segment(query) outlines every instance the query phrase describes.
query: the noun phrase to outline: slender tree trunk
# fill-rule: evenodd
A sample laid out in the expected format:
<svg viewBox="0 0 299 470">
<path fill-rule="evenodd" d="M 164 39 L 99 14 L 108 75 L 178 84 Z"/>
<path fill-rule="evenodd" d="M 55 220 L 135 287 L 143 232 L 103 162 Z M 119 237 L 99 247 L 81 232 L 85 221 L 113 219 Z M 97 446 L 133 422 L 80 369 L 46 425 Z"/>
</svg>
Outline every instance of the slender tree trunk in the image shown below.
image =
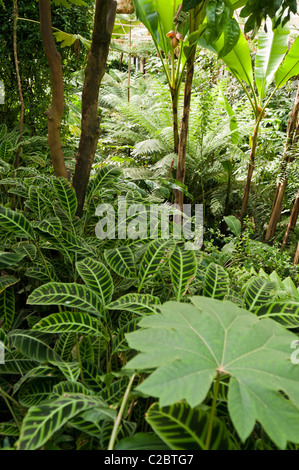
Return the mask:
<svg viewBox="0 0 299 470">
<path fill-rule="evenodd" d="M 131 49 L 132 42 L 131 44 L 132 34 L 132 27 L 131 22 L 130 20 L 129 33 L 129 49 L 128 68 L 128 80 L 127 97 L 127 101 L 130 102 L 130 93 L 131 75 L 131 62 L 132 58 Z"/>
<path fill-rule="evenodd" d="M 267 242 L 274 237 L 276 227 L 281 217 L 283 199 L 288 180 L 287 175 L 287 167 L 294 157 L 294 148 L 298 139 L 298 134 L 299 126 L 298 128 L 299 105 L 299 84 L 298 86 L 296 96 L 291 114 L 289 119 L 287 131 L 287 136 L 281 166 L 280 173 L 277 181 L 275 193 L 272 206 L 272 210 L 268 226 L 265 237 L 265 241 Z"/>
<path fill-rule="evenodd" d="M 298 191 L 293 207 L 286 232 L 284 238 L 281 249 L 283 250 L 285 247 L 289 237 L 290 233 L 294 231 L 297 221 L 299 213 L 299 191 Z"/>
<path fill-rule="evenodd" d="M 240 216 L 240 218 L 242 221 L 244 217 L 247 209 L 250 191 L 251 182 L 253 174 L 255 163 L 255 159 L 257 144 L 258 133 L 259 129 L 260 120 L 259 116 L 256 121 L 252 138 L 251 151 L 249 159 L 249 163 L 248 167 L 246 184 L 244 190 L 243 198 Z"/>
<path fill-rule="evenodd" d="M 19 159 L 21 148 L 20 144 L 22 140 L 23 127 L 24 119 L 24 108 L 25 110 L 24 103 L 20 74 L 19 70 L 19 66 L 17 50 L 17 31 L 18 11 L 18 7 L 17 0 L 14 0 L 14 16 L 13 39 L 13 43 L 14 57 L 18 88 L 19 96 L 21 105 L 20 122 L 20 135 L 18 143 L 18 147 L 14 164 L 15 170 L 19 164 Z"/>
<path fill-rule="evenodd" d="M 297 248 L 294 260 L 294 266 L 298 264 L 299 264 L 299 241 L 297 247 Z"/>
<path fill-rule="evenodd" d="M 73 182 L 76 192 L 78 203 L 77 215 L 80 217 L 82 214 L 86 191 L 98 141 L 100 120 L 98 114 L 98 99 L 100 83 L 105 71 L 106 64 L 112 32 L 115 20 L 116 8 L 116 0 L 97 0 L 95 12 L 94 27 L 91 46 L 88 56 L 85 72 L 85 79 L 82 96 L 82 109 L 81 134 Z"/>
<path fill-rule="evenodd" d="M 64 94 L 63 75 L 61 57 L 56 48 L 55 42 L 52 30 L 51 7 L 50 0 L 39 0 L 39 4 L 40 24 L 42 40 L 47 59 L 50 67 L 52 92 L 52 102 L 49 110 L 45 112 L 48 123 L 48 141 L 50 149 L 50 153 L 55 173 L 57 177 L 61 176 L 67 178 L 67 172 L 65 166 L 60 135 L 61 121 L 64 108 Z"/>
<path fill-rule="evenodd" d="M 196 51 L 196 48 L 194 47 L 187 61 L 186 78 L 185 82 L 184 97 L 183 112 L 181 121 L 179 142 L 178 147 L 178 157 L 176 180 L 184 185 L 185 179 L 185 169 L 186 153 L 188 133 L 191 98 L 192 84 L 193 80 L 194 70 L 194 63 Z M 183 191 L 175 190 L 175 204 L 183 211 L 184 195 Z"/>
<path fill-rule="evenodd" d="M 172 109 L 172 116 L 173 126 L 174 146 L 174 154 L 178 154 L 179 139 L 178 124 L 178 97 L 175 89 L 171 91 Z"/>
</svg>

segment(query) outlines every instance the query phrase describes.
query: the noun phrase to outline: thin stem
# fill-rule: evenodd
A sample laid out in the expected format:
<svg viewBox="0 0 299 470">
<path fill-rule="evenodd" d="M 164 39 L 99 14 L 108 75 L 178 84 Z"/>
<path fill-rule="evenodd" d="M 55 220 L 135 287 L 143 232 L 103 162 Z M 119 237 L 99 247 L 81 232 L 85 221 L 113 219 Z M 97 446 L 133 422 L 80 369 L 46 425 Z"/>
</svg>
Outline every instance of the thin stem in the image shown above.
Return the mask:
<svg viewBox="0 0 299 470">
<path fill-rule="evenodd" d="M 114 425 L 107 450 L 113 450 L 116 439 L 118 433 L 118 429 L 124 412 L 125 407 L 129 397 L 130 391 L 134 381 L 136 374 L 133 374 L 130 380 L 125 393 L 123 399 L 119 412 L 116 419 L 114 423 Z"/>
<path fill-rule="evenodd" d="M 2 395 L 5 402 L 16 424 L 19 430 L 21 429 L 20 423 L 19 422 L 9 402 L 9 399 L 13 402 L 19 406 L 20 406 L 18 402 L 17 402 L 8 394 L 0 387 L 0 394 Z"/>
<path fill-rule="evenodd" d="M 216 410 L 217 400 L 219 391 L 220 381 L 221 374 L 218 372 L 215 386 L 214 391 L 213 399 L 210 416 L 208 429 L 206 441 L 205 446 L 205 450 L 209 450 L 211 441 L 213 426 L 213 422 Z"/>
</svg>

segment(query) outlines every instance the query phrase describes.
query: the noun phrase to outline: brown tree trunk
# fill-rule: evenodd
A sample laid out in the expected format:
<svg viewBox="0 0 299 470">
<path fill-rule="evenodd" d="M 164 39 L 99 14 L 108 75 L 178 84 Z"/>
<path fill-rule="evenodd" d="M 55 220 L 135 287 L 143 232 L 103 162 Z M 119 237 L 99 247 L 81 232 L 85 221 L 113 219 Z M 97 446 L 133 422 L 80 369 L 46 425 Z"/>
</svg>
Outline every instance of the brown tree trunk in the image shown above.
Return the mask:
<svg viewBox="0 0 299 470">
<path fill-rule="evenodd" d="M 55 42 L 52 30 L 51 7 L 50 0 L 39 0 L 39 4 L 40 24 L 42 40 L 47 59 L 49 64 L 51 76 L 52 98 L 52 102 L 49 110 L 45 112 L 48 123 L 48 141 L 50 149 L 50 153 L 55 173 L 57 177 L 61 176 L 67 178 L 67 172 L 65 166 L 60 136 L 61 120 L 64 108 L 64 94 L 63 75 L 61 57 L 56 48 Z"/>
<path fill-rule="evenodd" d="M 299 191 L 298 191 L 293 207 L 286 232 L 284 238 L 281 249 L 283 250 L 285 247 L 289 237 L 290 233 L 294 231 L 297 221 L 299 213 Z"/>
<path fill-rule="evenodd" d="M 184 184 L 185 180 L 185 169 L 186 153 L 188 133 L 191 98 L 192 84 L 193 80 L 194 68 L 194 63 L 196 51 L 196 48 L 194 47 L 187 61 L 186 78 L 185 82 L 184 97 L 183 112 L 181 121 L 180 132 L 178 147 L 178 154 L 177 171 L 176 178 L 178 182 Z M 181 211 L 183 210 L 184 196 L 183 191 L 175 190 L 175 201 L 176 207 L 179 207 Z"/>
<path fill-rule="evenodd" d="M 281 166 L 280 173 L 277 181 L 275 193 L 272 206 L 272 210 L 268 226 L 265 237 L 265 241 L 267 242 L 274 236 L 277 224 L 280 220 L 282 208 L 283 199 L 288 180 L 287 177 L 287 167 L 294 157 L 294 148 L 298 139 L 298 126 L 299 104 L 299 84 L 298 86 L 296 96 L 291 114 L 289 119 L 287 131 L 287 136 Z"/>
<path fill-rule="evenodd" d="M 91 47 L 88 55 L 85 73 L 85 79 L 82 96 L 82 107 L 81 134 L 73 182 L 75 188 L 78 201 L 77 215 L 80 217 L 82 214 L 85 196 L 91 170 L 98 141 L 100 120 L 98 114 L 98 99 L 100 83 L 105 71 L 106 64 L 112 32 L 115 20 L 116 8 L 116 0 L 97 0 L 96 4 L 93 33 Z"/>
<path fill-rule="evenodd" d="M 299 241 L 297 247 L 297 248 L 294 260 L 294 266 L 298 264 L 299 264 Z"/>
</svg>

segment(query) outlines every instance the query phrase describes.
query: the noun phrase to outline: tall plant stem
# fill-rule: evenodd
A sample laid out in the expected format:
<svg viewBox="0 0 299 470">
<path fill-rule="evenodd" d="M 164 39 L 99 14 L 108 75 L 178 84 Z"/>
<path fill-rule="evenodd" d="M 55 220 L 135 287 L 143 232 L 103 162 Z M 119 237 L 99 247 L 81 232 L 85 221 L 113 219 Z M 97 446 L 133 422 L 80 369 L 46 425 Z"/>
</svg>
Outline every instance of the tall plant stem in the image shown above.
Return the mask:
<svg viewBox="0 0 299 470">
<path fill-rule="evenodd" d="M 0 396 L 1 394 L 3 398 L 14 420 L 19 430 L 21 429 L 20 423 L 19 422 L 9 402 L 9 400 L 10 400 L 19 406 L 20 406 L 18 402 L 17 402 L 0 387 Z"/>
<path fill-rule="evenodd" d="M 18 7 L 17 0 L 14 0 L 14 14 L 13 37 L 13 43 L 14 57 L 18 88 L 19 96 L 21 105 L 20 122 L 20 135 L 18 143 L 18 147 L 14 164 L 15 170 L 19 164 L 19 158 L 21 150 L 21 145 L 20 145 L 22 138 L 24 118 L 24 112 L 25 108 L 20 75 L 18 58 L 17 49 L 17 33 L 18 11 Z M 16 171 L 15 174 L 16 177 Z"/>
<path fill-rule="evenodd" d="M 213 422 L 216 411 L 217 400 L 218 396 L 220 383 L 221 373 L 218 372 L 218 373 L 215 385 L 214 390 L 213 400 L 211 409 L 209 422 L 207 435 L 205 445 L 205 450 L 209 450 L 211 441 L 213 426 Z"/>
<path fill-rule="evenodd" d="M 127 402 L 129 397 L 130 391 L 134 381 L 136 374 L 133 374 L 130 380 L 124 395 L 122 403 L 118 414 L 116 419 L 114 423 L 114 425 L 107 450 L 113 450 L 116 439 L 117 438 L 118 430 L 125 408 Z"/>
</svg>

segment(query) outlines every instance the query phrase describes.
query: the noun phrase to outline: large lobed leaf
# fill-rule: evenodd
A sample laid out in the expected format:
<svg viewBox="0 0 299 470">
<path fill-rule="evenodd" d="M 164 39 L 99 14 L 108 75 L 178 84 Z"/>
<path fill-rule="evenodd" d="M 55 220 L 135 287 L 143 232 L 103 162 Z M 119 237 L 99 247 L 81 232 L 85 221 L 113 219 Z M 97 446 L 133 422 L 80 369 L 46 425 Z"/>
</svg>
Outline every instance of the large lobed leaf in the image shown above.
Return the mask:
<svg viewBox="0 0 299 470">
<path fill-rule="evenodd" d="M 299 443 L 299 383 L 298 368 L 290 362 L 291 344 L 297 337 L 269 318 L 261 320 L 251 313 L 238 307 L 231 302 L 201 297 L 192 297 L 193 305 L 173 302 L 168 302 L 160 307 L 161 314 L 143 318 L 138 325 L 144 328 L 127 335 L 129 346 L 142 352 L 128 363 L 127 368 L 147 371 L 156 369 L 137 389 L 144 393 L 160 399 L 160 406 L 167 406 L 184 399 L 193 407 L 200 404 L 206 397 L 214 380 L 218 374 L 229 375 L 228 408 L 234 425 L 242 441 L 251 434 L 256 420 L 260 422 L 271 439 L 282 449 L 288 441 Z"/>
</svg>

